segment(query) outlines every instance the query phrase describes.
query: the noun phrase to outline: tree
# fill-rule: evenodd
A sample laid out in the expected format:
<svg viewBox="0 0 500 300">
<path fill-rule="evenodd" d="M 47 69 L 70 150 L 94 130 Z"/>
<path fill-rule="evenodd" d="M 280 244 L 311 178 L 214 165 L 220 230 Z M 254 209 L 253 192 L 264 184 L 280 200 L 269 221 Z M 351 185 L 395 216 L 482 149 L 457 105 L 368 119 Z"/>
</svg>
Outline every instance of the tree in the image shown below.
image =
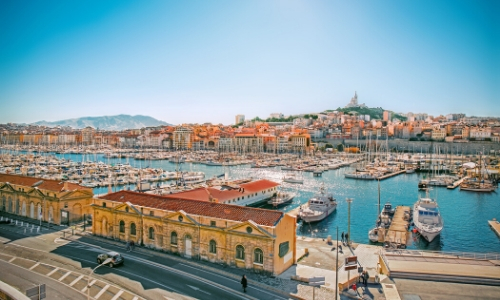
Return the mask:
<svg viewBox="0 0 500 300">
<path fill-rule="evenodd" d="M 338 144 L 337 146 L 337 150 L 340 152 L 342 152 L 344 149 L 344 145 L 342 144 Z"/>
<path fill-rule="evenodd" d="M 326 150 L 326 148 L 333 148 L 333 145 L 329 143 L 328 143 L 324 146 Z"/>
</svg>

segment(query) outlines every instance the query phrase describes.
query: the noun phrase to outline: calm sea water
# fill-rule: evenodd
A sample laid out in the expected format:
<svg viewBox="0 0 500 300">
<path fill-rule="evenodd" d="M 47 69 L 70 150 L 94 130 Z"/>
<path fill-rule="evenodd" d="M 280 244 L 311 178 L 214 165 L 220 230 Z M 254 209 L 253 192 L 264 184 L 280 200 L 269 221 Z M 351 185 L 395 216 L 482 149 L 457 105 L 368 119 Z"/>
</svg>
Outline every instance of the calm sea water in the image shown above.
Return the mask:
<svg viewBox="0 0 500 300">
<path fill-rule="evenodd" d="M 340 233 L 348 230 L 348 206 L 345 198 L 352 198 L 350 223 L 351 239 L 356 242 L 363 243 L 370 243 L 368 239 L 368 232 L 375 224 L 378 208 L 378 181 L 368 181 L 349 179 L 343 177 L 348 168 L 327 171 L 323 173 L 322 177 L 314 177 L 311 172 L 303 172 L 304 184 L 295 184 L 283 183 L 283 189 L 298 192 L 292 204 L 279 209 L 283 211 L 289 211 L 305 203 L 323 185 L 338 201 L 337 211 L 321 222 L 299 227 L 297 234 L 307 236 L 326 238 L 329 234 L 335 239 L 337 227 Z M 489 227 L 487 221 L 493 218 L 500 219 L 500 196 L 498 192 L 490 193 L 478 193 L 462 191 L 457 188 L 453 190 L 436 186 L 430 193 L 431 197 L 437 199 L 445 225 L 440 237 L 429 243 L 422 239 L 414 239 L 410 249 L 419 249 L 476 252 L 500 252 L 500 239 Z M 417 184 L 422 175 L 415 173 L 398 175 L 380 182 L 381 200 L 381 207 L 388 201 L 394 206 L 401 205 L 412 206 L 416 201 L 420 193 L 417 188 Z M 255 179 L 267 179 L 281 183 L 282 178 L 285 173 L 278 168 L 252 168 L 248 165 L 227 167 L 217 166 L 208 166 L 200 164 L 183 163 L 179 165 L 181 171 L 204 171 L 207 179 L 226 172 L 231 179 L 239 179 L 251 177 Z M 86 156 L 85 160 L 99 161 L 110 164 L 127 163 L 135 167 L 146 167 L 159 168 L 170 171 L 175 171 L 178 166 L 165 160 L 149 161 L 137 161 L 133 159 L 109 159 L 99 154 L 91 157 Z M 51 154 L 58 157 L 69 159 L 77 162 L 82 161 L 83 156 L 79 154 Z M 107 193 L 107 187 L 93 189 L 96 194 Z"/>
</svg>

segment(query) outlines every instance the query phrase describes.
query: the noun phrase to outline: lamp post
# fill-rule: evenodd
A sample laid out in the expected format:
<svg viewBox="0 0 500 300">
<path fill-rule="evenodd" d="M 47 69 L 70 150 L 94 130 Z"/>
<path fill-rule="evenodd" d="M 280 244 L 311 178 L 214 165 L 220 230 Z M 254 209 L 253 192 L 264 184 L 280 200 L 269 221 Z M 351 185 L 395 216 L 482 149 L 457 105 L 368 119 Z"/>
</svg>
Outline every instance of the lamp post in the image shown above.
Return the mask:
<svg viewBox="0 0 500 300">
<path fill-rule="evenodd" d="M 90 298 L 90 282 L 91 276 L 97 268 L 98 268 L 106 264 L 107 264 L 112 261 L 112 258 L 107 258 L 106 260 L 97 266 L 93 269 L 91 271 L 88 277 L 87 288 L 87 300 L 91 299 Z"/>
<path fill-rule="evenodd" d="M 350 243 L 351 236 L 350 229 L 350 216 L 351 204 L 353 200 L 352 198 L 347 198 L 346 201 L 348 204 L 348 234 L 347 245 L 351 244 Z"/>
</svg>

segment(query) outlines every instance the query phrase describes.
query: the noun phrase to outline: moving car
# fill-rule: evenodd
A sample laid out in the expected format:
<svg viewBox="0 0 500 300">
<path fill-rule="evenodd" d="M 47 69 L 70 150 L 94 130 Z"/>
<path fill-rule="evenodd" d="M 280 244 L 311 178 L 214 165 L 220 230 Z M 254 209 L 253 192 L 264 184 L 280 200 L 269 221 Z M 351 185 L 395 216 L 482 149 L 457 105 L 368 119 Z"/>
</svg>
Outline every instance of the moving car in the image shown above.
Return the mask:
<svg viewBox="0 0 500 300">
<path fill-rule="evenodd" d="M 99 254 L 97 257 L 97 263 L 99 264 L 103 263 L 106 259 L 111 258 L 111 261 L 108 263 L 109 267 L 113 268 L 114 266 L 119 265 L 124 263 L 124 258 L 117 252 L 112 251 L 107 253 Z"/>
</svg>

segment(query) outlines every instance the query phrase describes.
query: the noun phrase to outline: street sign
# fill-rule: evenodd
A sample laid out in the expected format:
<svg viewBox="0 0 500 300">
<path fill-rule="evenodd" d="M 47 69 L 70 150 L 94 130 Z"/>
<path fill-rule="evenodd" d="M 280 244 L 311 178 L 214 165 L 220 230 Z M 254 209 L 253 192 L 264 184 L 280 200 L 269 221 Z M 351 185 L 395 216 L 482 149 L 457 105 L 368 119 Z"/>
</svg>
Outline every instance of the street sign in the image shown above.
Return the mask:
<svg viewBox="0 0 500 300">
<path fill-rule="evenodd" d="M 26 296 L 33 300 L 35 300 L 44 299 L 46 296 L 46 288 L 45 284 L 43 284 L 26 290 Z"/>
<path fill-rule="evenodd" d="M 323 281 L 320 281 L 316 282 L 309 282 L 309 285 L 312 286 L 320 286 L 325 284 L 325 282 Z"/>
<path fill-rule="evenodd" d="M 357 256 L 353 256 L 345 258 L 345 264 L 348 265 L 357 264 Z"/>
<path fill-rule="evenodd" d="M 345 271 L 352 270 L 353 270 L 357 269 L 357 265 L 345 265 L 344 268 Z"/>
</svg>

